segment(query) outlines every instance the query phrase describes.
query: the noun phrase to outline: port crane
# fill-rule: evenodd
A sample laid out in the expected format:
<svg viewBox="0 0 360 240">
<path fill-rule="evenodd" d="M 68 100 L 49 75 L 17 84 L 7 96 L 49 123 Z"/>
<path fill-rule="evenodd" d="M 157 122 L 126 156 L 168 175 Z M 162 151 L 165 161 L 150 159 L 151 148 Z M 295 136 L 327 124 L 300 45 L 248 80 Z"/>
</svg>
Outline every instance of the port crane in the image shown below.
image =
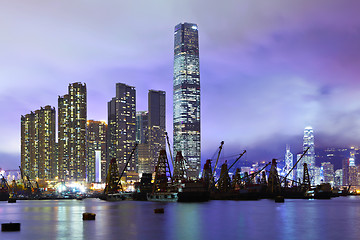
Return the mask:
<svg viewBox="0 0 360 240">
<path fill-rule="evenodd" d="M 118 167 L 116 163 L 116 159 L 114 157 L 111 161 L 109 165 L 109 168 L 106 179 L 106 183 L 104 191 L 104 195 L 109 194 L 116 193 L 120 191 L 124 191 L 121 183 L 121 179 L 138 145 L 136 142 L 135 145 L 132 150 L 130 155 L 120 175 L 118 168 Z"/>
</svg>

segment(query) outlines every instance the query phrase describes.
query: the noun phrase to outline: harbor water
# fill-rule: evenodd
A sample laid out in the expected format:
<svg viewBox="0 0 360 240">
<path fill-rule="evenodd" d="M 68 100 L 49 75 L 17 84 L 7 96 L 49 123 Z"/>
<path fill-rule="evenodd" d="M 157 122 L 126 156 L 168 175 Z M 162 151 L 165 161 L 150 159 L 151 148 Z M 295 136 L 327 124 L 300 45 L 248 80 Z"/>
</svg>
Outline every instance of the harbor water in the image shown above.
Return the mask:
<svg viewBox="0 0 360 240">
<path fill-rule="evenodd" d="M 257 201 L 212 201 L 201 203 L 167 203 L 130 201 L 108 202 L 97 199 L 71 200 L 25 200 L 14 203 L 0 202 L 0 223 L 21 223 L 21 232 L 0 232 L 0 239 L 62 239 L 127 239 L 165 239 L 182 240 L 215 239 L 219 240 L 228 239 L 281 239 L 286 240 L 295 239 L 360 239 L 360 196 L 336 197 L 329 200 L 286 199 L 284 203 L 276 203 L 272 200 L 265 199 Z M 96 213 L 96 221 L 82 221 L 82 215 L 85 212 Z M 164 208 L 164 214 L 154 214 L 154 208 Z"/>
</svg>

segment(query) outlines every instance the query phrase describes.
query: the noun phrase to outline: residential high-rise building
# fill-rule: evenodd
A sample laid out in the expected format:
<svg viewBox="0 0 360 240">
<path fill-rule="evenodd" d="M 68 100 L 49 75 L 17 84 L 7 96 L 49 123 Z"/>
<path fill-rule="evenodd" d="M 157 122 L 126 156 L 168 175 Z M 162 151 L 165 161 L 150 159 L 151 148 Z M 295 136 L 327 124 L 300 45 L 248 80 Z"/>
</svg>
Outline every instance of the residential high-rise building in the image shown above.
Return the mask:
<svg viewBox="0 0 360 240">
<path fill-rule="evenodd" d="M 78 82 L 70 84 L 69 83 L 68 94 L 58 97 L 58 129 L 59 167 L 59 178 L 62 180 L 67 180 L 86 181 L 86 133 L 87 111 L 87 96 L 86 85 Z"/>
<path fill-rule="evenodd" d="M 158 161 L 160 149 L 161 150 L 166 148 L 165 136 L 166 126 L 165 120 L 166 118 L 166 95 L 164 91 L 149 90 L 148 97 L 148 139 L 150 155 L 150 172 L 153 172 Z"/>
<path fill-rule="evenodd" d="M 87 123 L 87 182 L 105 182 L 106 178 L 106 142 L 107 126 L 106 122 L 100 121 L 88 120 Z"/>
<path fill-rule="evenodd" d="M 293 155 L 290 151 L 290 146 L 288 145 L 286 146 L 285 161 L 284 174 L 290 174 L 287 177 L 288 180 L 294 180 L 293 171 L 291 171 L 293 167 Z"/>
<path fill-rule="evenodd" d="M 201 148 L 200 125 L 200 83 L 199 52 L 198 29 L 197 24 L 188 23 L 181 23 L 175 26 L 174 43 L 174 66 L 173 89 L 173 139 L 174 149 L 173 153 L 176 155 L 177 151 L 182 151 L 182 154 L 188 164 L 187 175 L 192 178 L 196 178 L 199 176 L 201 161 Z"/>
<path fill-rule="evenodd" d="M 116 83 L 116 95 L 108 104 L 108 136 L 107 140 L 108 144 L 108 155 L 107 162 L 109 163 L 112 158 L 115 158 L 120 170 L 123 170 L 135 144 L 136 140 L 136 95 L 135 88 L 122 83 Z M 125 172 L 136 172 L 136 157 L 133 155 Z"/>
<path fill-rule="evenodd" d="M 312 127 L 306 127 L 304 131 L 303 144 L 303 151 L 307 150 L 309 148 L 307 152 L 299 162 L 297 166 L 297 177 L 301 182 L 303 179 L 303 167 L 304 163 L 307 163 L 308 168 L 310 177 L 310 181 L 313 186 L 315 183 L 315 153 L 314 136 Z"/>
<path fill-rule="evenodd" d="M 45 107 L 21 117 L 21 166 L 25 174 L 32 179 L 38 178 L 43 179 L 53 179 L 56 175 L 56 169 L 55 142 L 55 109 L 50 106 L 45 106 Z"/>
<path fill-rule="evenodd" d="M 35 147 L 35 115 L 32 111 L 30 114 L 26 114 L 25 116 L 21 116 L 21 167 L 24 173 L 28 176 L 35 176 L 35 172 L 39 172 L 38 171 L 37 163 L 35 163 L 35 152 L 36 154 Z"/>
</svg>

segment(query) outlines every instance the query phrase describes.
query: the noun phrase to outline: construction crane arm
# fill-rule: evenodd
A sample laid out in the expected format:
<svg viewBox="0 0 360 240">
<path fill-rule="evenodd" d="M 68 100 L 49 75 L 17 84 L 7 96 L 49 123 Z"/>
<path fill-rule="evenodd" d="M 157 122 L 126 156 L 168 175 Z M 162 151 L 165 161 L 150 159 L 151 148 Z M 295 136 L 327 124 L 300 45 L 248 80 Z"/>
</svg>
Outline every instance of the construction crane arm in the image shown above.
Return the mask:
<svg viewBox="0 0 360 240">
<path fill-rule="evenodd" d="M 251 174 L 248 176 L 251 176 L 251 179 L 253 179 L 260 173 L 268 166 L 272 163 L 270 162 L 266 164 L 263 168 L 258 171 Z M 245 178 L 243 177 L 239 179 Z"/>
<path fill-rule="evenodd" d="M 174 163 L 173 156 L 171 150 L 171 148 L 169 140 L 168 133 L 166 132 L 165 131 L 167 143 L 168 144 L 169 152 L 172 164 L 173 168 L 174 167 Z"/>
<path fill-rule="evenodd" d="M 246 150 L 244 150 L 243 153 L 240 154 L 240 155 L 234 162 L 227 170 L 227 172 L 223 173 L 215 183 L 216 184 L 223 176 L 224 175 L 229 172 L 229 171 L 238 161 L 246 152 Z"/>
<path fill-rule="evenodd" d="M 293 170 L 297 165 L 299 162 L 307 152 L 310 148 L 311 147 L 308 147 L 297 161 L 291 169 L 286 175 L 282 181 L 281 180 L 280 184 L 284 182 L 287 177 Z"/>
<path fill-rule="evenodd" d="M 118 181 L 119 183 L 121 179 L 131 159 L 138 145 L 139 144 L 135 143 L 135 146 L 134 146 L 130 155 L 120 175 L 120 177 Z"/>
<path fill-rule="evenodd" d="M 222 148 L 224 144 L 224 141 L 222 141 L 220 146 L 219 149 L 217 158 L 214 168 L 213 173 L 213 177 L 215 177 L 215 172 L 218 162 Z"/>
</svg>

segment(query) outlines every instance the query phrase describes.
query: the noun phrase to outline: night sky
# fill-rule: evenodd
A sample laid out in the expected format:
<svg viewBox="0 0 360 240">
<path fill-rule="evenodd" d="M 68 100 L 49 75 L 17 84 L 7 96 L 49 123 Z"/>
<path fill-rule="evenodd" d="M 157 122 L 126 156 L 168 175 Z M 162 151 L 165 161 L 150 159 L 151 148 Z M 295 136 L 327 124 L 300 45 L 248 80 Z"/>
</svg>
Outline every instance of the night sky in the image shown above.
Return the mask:
<svg viewBox="0 0 360 240">
<path fill-rule="evenodd" d="M 175 25 L 181 22 L 198 23 L 200 51 L 202 160 L 213 156 L 221 141 L 225 140 L 224 157 L 239 154 L 245 148 L 248 152 L 245 158 L 251 161 L 266 160 L 284 157 L 285 145 L 290 144 L 293 153 L 301 152 L 303 131 L 306 126 L 313 126 L 316 147 L 360 145 L 360 1 L 321 0 L 277 1 L 232 0 L 222 1 L 203 0 L 199 1 L 121 1 L 117 0 L 97 1 L 62 1 L 29 0 L 25 1 L 5 1 L 1 2 L 0 27 L 0 169 L 16 169 L 20 162 L 20 117 L 45 105 L 57 106 L 58 96 L 66 94 L 69 83 L 82 82 L 87 83 L 88 99 L 88 119 L 107 120 L 107 103 L 115 94 L 115 83 L 120 82 L 136 87 L 137 111 L 147 110 L 147 94 L 149 89 L 167 91 L 167 131 L 172 135 L 173 34 Z"/>
</svg>

